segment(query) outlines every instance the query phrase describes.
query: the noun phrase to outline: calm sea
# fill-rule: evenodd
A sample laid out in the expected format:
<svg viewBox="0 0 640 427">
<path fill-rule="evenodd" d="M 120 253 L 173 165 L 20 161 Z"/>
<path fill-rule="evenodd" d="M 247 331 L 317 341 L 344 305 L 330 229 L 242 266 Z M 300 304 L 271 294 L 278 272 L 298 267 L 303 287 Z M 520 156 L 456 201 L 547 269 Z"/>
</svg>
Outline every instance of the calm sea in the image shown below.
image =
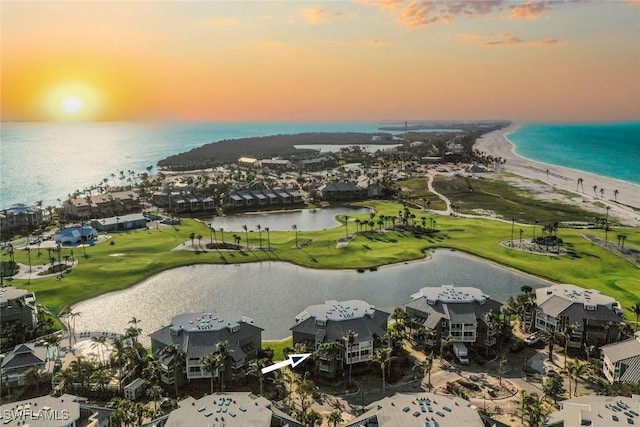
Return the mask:
<svg viewBox="0 0 640 427">
<path fill-rule="evenodd" d="M 127 184 L 118 179 L 119 171 L 145 172 L 147 167 L 170 155 L 188 151 L 201 145 L 226 139 L 309 132 L 377 132 L 379 124 L 372 122 L 218 123 L 196 123 L 162 124 L 116 122 L 112 123 L 3 123 L 0 135 L 0 209 L 15 203 L 32 204 L 38 200 L 43 200 L 43 205 L 58 204 L 57 199 L 64 200 L 71 193 L 100 183 L 106 177 L 110 185 Z"/>
<path fill-rule="evenodd" d="M 640 122 L 624 122 L 626 123 L 602 124 L 530 124 L 522 127 L 516 132 L 509 135 L 509 139 L 516 145 L 516 154 L 530 159 L 550 164 L 566 167 L 633 183 L 640 184 Z"/>
<path fill-rule="evenodd" d="M 126 184 L 119 180 L 119 171 L 144 172 L 147 167 L 170 155 L 183 152 L 210 142 L 236 138 L 307 132 L 377 132 L 379 124 L 374 122 L 246 123 L 187 123 L 159 124 L 118 122 L 114 123 L 3 123 L 0 135 L 0 209 L 17 202 L 30 204 L 42 199 L 44 206 L 57 203 L 75 191 L 95 185 L 107 178 L 110 185 Z M 509 137 L 516 145 L 518 154 L 538 161 L 565 166 L 640 184 L 640 123 L 632 123 L 597 125 L 527 125 Z"/>
</svg>

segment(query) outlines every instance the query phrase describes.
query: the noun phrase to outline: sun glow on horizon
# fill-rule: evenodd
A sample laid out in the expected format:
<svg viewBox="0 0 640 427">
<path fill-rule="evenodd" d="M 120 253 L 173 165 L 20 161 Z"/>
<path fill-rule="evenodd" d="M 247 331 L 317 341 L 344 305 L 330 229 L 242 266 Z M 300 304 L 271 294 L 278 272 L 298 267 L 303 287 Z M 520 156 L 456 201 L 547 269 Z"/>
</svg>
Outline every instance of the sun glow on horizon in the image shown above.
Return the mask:
<svg viewBox="0 0 640 427">
<path fill-rule="evenodd" d="M 48 93 L 45 99 L 44 107 L 48 116 L 57 121 L 89 121 L 95 119 L 99 112 L 102 103 L 99 92 L 93 87 L 87 84 L 73 83 L 59 86 Z"/>
</svg>

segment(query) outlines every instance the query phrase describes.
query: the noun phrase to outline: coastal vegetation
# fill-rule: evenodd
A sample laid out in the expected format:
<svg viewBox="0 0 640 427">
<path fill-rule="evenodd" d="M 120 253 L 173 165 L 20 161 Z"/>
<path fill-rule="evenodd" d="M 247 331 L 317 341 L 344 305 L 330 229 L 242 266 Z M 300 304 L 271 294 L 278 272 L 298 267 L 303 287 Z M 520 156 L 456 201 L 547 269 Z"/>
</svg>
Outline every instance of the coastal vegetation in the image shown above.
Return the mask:
<svg viewBox="0 0 640 427">
<path fill-rule="evenodd" d="M 345 247 L 338 247 L 336 242 L 345 236 L 345 226 L 319 231 L 296 230 L 278 231 L 270 230 L 269 237 L 271 250 L 267 250 L 267 242 L 263 237 L 261 249 L 258 232 L 243 235 L 242 230 L 224 230 L 230 239 L 234 233 L 241 238 L 240 250 L 202 250 L 195 239 L 193 246 L 189 235 L 209 236 L 208 225 L 193 219 L 186 219 L 178 226 L 111 234 L 109 241 L 87 248 L 87 258 L 78 259 L 78 265 L 58 279 L 54 277 L 12 281 L 13 285 L 35 291 L 39 301 L 56 314 L 64 307 L 107 292 L 131 286 L 150 276 L 171 268 L 198 263 L 213 264 L 277 261 L 288 262 L 311 268 L 330 269 L 365 269 L 423 258 L 428 249 L 447 248 L 464 251 L 521 271 L 558 282 L 565 282 L 599 290 L 619 300 L 625 308 L 640 300 L 640 280 L 637 267 L 627 260 L 585 238 L 581 229 L 562 229 L 558 232 L 568 253 L 563 256 L 549 256 L 515 250 L 501 245 L 502 241 L 509 240 L 512 232 L 512 222 L 441 215 L 410 208 L 413 221 L 435 224 L 436 233 L 420 234 L 393 228 L 389 220 L 384 227 L 377 222 L 381 218 L 397 218 L 404 208 L 401 204 L 382 201 L 369 201 L 365 203 L 374 209 L 373 220 L 370 214 L 349 215 L 352 221 L 374 221 L 375 227 L 350 228 L 355 237 Z M 640 247 L 640 230 L 628 229 L 624 231 L 626 247 Z M 28 253 L 17 248 L 13 255 L 17 262 L 26 264 Z M 533 225 L 518 224 L 526 236 L 532 236 Z M 588 234 L 604 238 L 605 230 L 591 229 Z M 205 237 L 200 243 L 203 248 L 209 239 Z"/>
</svg>

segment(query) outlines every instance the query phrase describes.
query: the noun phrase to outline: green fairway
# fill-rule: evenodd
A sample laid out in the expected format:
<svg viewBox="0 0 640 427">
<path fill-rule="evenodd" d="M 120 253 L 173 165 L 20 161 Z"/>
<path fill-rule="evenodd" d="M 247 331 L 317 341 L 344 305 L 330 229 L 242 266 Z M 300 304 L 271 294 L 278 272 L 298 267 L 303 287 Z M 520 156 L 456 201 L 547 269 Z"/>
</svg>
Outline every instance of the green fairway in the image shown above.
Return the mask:
<svg viewBox="0 0 640 427">
<path fill-rule="evenodd" d="M 251 250 L 233 251 L 210 251 L 198 253 L 191 248 L 189 233 L 202 234 L 202 247 L 210 240 L 207 225 L 192 219 L 184 219 L 181 226 L 138 231 L 112 235 L 109 241 L 87 248 L 88 259 L 83 258 L 82 249 L 75 248 L 74 254 L 80 264 L 58 281 L 55 277 L 38 279 L 33 278 L 27 287 L 27 280 L 12 280 L 13 285 L 35 291 L 39 301 L 56 313 L 66 306 L 107 292 L 125 288 L 166 269 L 197 263 L 242 263 L 268 260 L 290 262 L 306 267 L 323 269 L 368 268 L 422 258 L 426 249 L 437 248 L 452 248 L 474 254 L 520 271 L 559 282 L 597 289 L 617 299 L 627 308 L 640 300 L 640 270 L 628 261 L 588 241 L 581 234 L 588 233 L 604 238 L 603 230 L 559 229 L 559 235 L 570 252 L 567 256 L 557 257 L 522 252 L 504 247 L 499 242 L 511 239 L 511 223 L 487 219 L 469 219 L 439 215 L 415 209 L 411 211 L 419 222 L 424 215 L 427 221 L 435 220 L 438 233 L 430 236 L 415 236 L 409 232 L 389 231 L 380 234 L 376 226 L 373 231 L 361 232 L 344 248 L 338 248 L 335 243 L 347 233 L 343 225 L 329 230 L 312 231 L 298 230 L 298 242 L 301 248 L 295 248 L 295 233 L 291 231 L 270 231 L 271 251 L 266 250 L 266 240 L 262 239 L 264 249 L 258 249 L 258 237 L 255 232 L 249 235 Z M 362 204 L 374 208 L 377 216 L 396 216 L 403 207 L 399 204 L 383 201 L 370 201 Z M 609 240 L 615 240 L 615 235 L 623 233 L 627 236 L 625 246 L 640 248 L 640 229 L 622 229 L 609 231 Z M 368 214 L 350 215 L 349 233 L 356 232 L 355 218 L 365 221 L 371 219 Z M 47 251 L 37 258 L 35 249 L 31 255 L 33 265 L 46 263 Z M 27 252 L 18 249 L 14 252 L 16 261 L 27 264 Z M 532 237 L 532 226 L 516 225 L 516 239 L 520 228 L 526 237 Z M 229 243 L 234 232 L 243 235 L 240 230 L 229 230 L 224 236 Z M 62 257 L 70 254 L 70 249 L 62 249 Z M 181 246 L 188 250 L 172 250 Z M 2 260 L 9 260 L 5 253 Z"/>
</svg>

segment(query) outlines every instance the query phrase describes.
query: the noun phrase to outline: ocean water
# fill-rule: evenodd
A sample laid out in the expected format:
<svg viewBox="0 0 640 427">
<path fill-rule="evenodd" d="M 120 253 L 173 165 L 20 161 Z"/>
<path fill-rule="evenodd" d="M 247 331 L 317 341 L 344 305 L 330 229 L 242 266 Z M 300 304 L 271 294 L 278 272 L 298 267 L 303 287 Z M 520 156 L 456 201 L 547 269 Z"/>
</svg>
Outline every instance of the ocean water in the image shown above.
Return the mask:
<svg viewBox="0 0 640 427">
<path fill-rule="evenodd" d="M 110 123 L 2 123 L 0 135 L 0 210 L 16 203 L 34 204 L 37 200 L 43 200 L 43 206 L 59 204 L 58 199 L 63 200 L 71 193 L 98 184 L 107 177 L 109 185 L 127 185 L 118 179 L 120 171 L 142 173 L 149 166 L 155 166 L 158 161 L 170 155 L 184 152 L 207 143 L 228 139 L 309 132 L 378 132 L 378 124 L 374 122 L 216 123 L 147 123 L 114 122 Z"/>
<path fill-rule="evenodd" d="M 515 144 L 515 152 L 520 156 L 549 164 L 566 167 L 637 184 L 640 184 L 640 122 L 626 122 L 609 124 L 527 124 L 507 137 Z"/>
</svg>

